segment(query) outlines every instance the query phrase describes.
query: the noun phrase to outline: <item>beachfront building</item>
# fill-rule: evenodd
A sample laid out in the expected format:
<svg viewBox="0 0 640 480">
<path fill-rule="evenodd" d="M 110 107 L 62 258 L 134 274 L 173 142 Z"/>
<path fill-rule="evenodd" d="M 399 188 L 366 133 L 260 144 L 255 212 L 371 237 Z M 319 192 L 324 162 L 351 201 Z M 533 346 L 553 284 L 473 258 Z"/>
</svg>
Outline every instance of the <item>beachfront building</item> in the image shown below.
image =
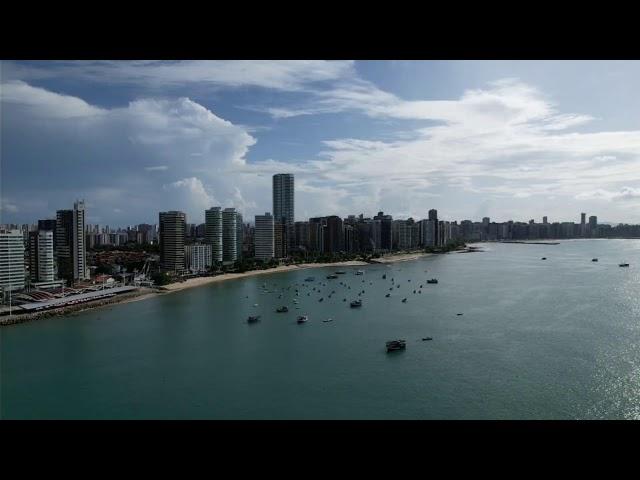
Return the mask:
<svg viewBox="0 0 640 480">
<path fill-rule="evenodd" d="M 208 271 L 212 264 L 212 249 L 210 244 L 192 244 L 184 246 L 185 252 L 185 268 L 193 273 L 200 273 Z"/>
<path fill-rule="evenodd" d="M 212 250 L 212 261 L 216 264 L 221 263 L 223 259 L 223 237 L 222 232 L 223 228 L 222 221 L 222 212 L 221 207 L 213 207 L 205 211 L 205 242 L 211 246 Z"/>
<path fill-rule="evenodd" d="M 25 263 L 24 255 L 25 253 L 23 235 L 22 231 L 17 229 L 2 229 L 0 232 L 0 287 L 4 293 L 24 289 L 25 285 Z"/>
<path fill-rule="evenodd" d="M 184 249 L 186 222 L 186 214 L 178 211 L 159 212 L 159 236 L 160 258 L 160 269 L 166 272 L 182 273 L 185 268 L 185 254 Z"/>
<path fill-rule="evenodd" d="M 240 213 L 236 213 L 236 248 L 237 260 L 240 260 L 242 257 L 244 236 L 244 232 L 243 217 Z"/>
<path fill-rule="evenodd" d="M 294 174 L 275 174 L 273 177 L 273 214 L 275 222 L 281 222 L 284 226 L 285 233 L 287 238 L 285 244 L 290 246 L 295 244 L 294 213 L 295 202 L 294 201 Z"/>
<path fill-rule="evenodd" d="M 237 233 L 237 216 L 235 208 L 226 208 L 222 213 L 222 218 L 223 254 L 223 263 L 228 264 L 234 263 L 237 259 L 237 239 L 236 241 Z"/>
<path fill-rule="evenodd" d="M 29 273 L 31 284 L 35 283 L 44 282 L 49 283 L 55 281 L 54 255 L 53 238 L 53 231 L 47 230 L 29 231 Z"/>
<path fill-rule="evenodd" d="M 75 201 L 73 210 L 57 210 L 56 221 L 55 236 L 56 234 L 55 249 L 58 266 L 58 273 L 61 278 L 69 282 L 73 282 L 88 279 L 89 275 L 86 252 L 85 217 L 85 210 L 84 201 Z"/>
<path fill-rule="evenodd" d="M 259 260 L 267 261 L 275 257 L 274 221 L 274 217 L 268 212 L 263 215 L 255 215 L 255 229 L 254 233 L 255 249 L 255 258 Z"/>
</svg>

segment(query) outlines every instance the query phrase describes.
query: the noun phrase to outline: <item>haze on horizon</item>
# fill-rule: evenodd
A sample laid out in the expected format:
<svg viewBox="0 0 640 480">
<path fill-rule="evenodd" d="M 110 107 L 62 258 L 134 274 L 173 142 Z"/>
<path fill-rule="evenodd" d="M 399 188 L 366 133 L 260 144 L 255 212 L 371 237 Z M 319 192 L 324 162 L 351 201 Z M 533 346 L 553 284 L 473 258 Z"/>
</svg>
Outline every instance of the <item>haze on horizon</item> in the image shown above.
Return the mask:
<svg viewBox="0 0 640 480">
<path fill-rule="evenodd" d="M 86 199 L 89 223 L 120 225 L 156 222 L 160 210 L 183 210 L 193 224 L 204 221 L 204 209 L 216 205 L 237 207 L 248 220 L 271 209 L 271 175 L 277 172 L 296 174 L 296 221 L 319 215 L 374 214 L 380 210 L 397 218 L 424 218 L 431 207 L 445 220 L 481 219 L 525 221 L 548 216 L 549 221 L 579 221 L 580 212 L 598 216 L 599 222 L 640 223 L 640 61 L 83 61 L 1 61 L 0 66 L 0 223 L 34 223 L 40 218 L 53 218 L 56 210 L 71 208 L 76 197 Z"/>
</svg>

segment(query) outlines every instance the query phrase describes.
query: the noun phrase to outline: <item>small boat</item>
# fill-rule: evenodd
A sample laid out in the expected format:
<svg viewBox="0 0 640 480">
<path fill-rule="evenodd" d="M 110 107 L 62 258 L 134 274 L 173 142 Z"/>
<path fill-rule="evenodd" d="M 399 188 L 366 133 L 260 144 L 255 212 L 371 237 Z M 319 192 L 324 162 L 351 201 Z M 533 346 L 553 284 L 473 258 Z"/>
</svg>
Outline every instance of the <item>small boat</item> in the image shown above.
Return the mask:
<svg viewBox="0 0 640 480">
<path fill-rule="evenodd" d="M 315 281 L 315 277 L 308 277 L 303 281 L 307 282 L 311 282 Z"/>
<path fill-rule="evenodd" d="M 257 303 L 252 306 L 257 307 L 258 307 L 258 304 Z"/>
<path fill-rule="evenodd" d="M 434 278 L 435 279 L 431 279 L 427 280 L 427 283 L 430 284 L 437 284 L 438 282 L 438 280 Z"/>
<path fill-rule="evenodd" d="M 413 290 L 413 294 L 417 293 L 416 292 L 416 290 Z"/>
<path fill-rule="evenodd" d="M 355 273 L 355 275 L 363 275 L 364 273 L 365 272 L 361 270 L 357 270 Z"/>
<path fill-rule="evenodd" d="M 385 297 L 388 297 L 386 298 L 390 297 L 390 294 L 386 294 Z"/>
<path fill-rule="evenodd" d="M 247 319 L 247 323 L 255 323 L 259 321 L 260 320 L 260 316 L 259 315 L 257 316 L 249 316 Z"/>
<path fill-rule="evenodd" d="M 397 288 L 400 288 L 400 285 L 397 285 Z"/>
<path fill-rule="evenodd" d="M 408 298 L 405 298 L 401 301 L 404 303 L 406 303 L 407 299 Z"/>
<path fill-rule="evenodd" d="M 346 274 L 346 271 L 336 271 L 335 274 Z"/>
<path fill-rule="evenodd" d="M 460 316 L 464 315 L 462 314 L 464 313 L 458 313 L 455 315 Z"/>
<path fill-rule="evenodd" d="M 598 258 L 594 258 L 590 261 L 594 262 L 598 262 Z"/>
<path fill-rule="evenodd" d="M 288 312 L 288 307 L 286 306 L 282 306 L 278 308 L 277 307 L 276 312 L 280 313 L 284 313 Z"/>
<path fill-rule="evenodd" d="M 395 351 L 400 350 L 406 349 L 406 341 L 404 340 L 393 340 L 391 341 L 387 341 L 386 344 L 387 352 Z"/>
<path fill-rule="evenodd" d="M 620 262 L 619 267 L 629 267 L 629 263 L 621 263 Z"/>
<path fill-rule="evenodd" d="M 297 323 L 299 324 L 306 323 L 308 321 L 308 317 L 306 315 L 302 315 L 297 317 Z"/>
<path fill-rule="evenodd" d="M 541 260 L 546 260 L 546 257 L 542 257 Z"/>
<path fill-rule="evenodd" d="M 343 302 L 346 302 L 346 298 L 345 299 L 344 297 Z"/>
<path fill-rule="evenodd" d="M 386 279 L 386 274 L 383 274 L 382 279 Z"/>
<path fill-rule="evenodd" d="M 362 300 L 355 300 L 350 303 L 350 307 L 354 308 L 363 306 L 362 305 Z"/>
<path fill-rule="evenodd" d="M 423 340 L 421 341 L 428 341 L 432 340 L 432 337 L 425 337 L 421 339 Z"/>
<path fill-rule="evenodd" d="M 339 277 L 335 274 L 330 274 L 332 275 L 329 275 L 325 278 L 330 279 L 336 279 Z"/>
<path fill-rule="evenodd" d="M 323 298 L 321 298 L 320 297 L 319 302 L 322 302 L 323 300 Z"/>
<path fill-rule="evenodd" d="M 322 323 L 326 323 L 334 321 L 332 320 L 334 319 L 330 318 L 322 321 L 324 322 Z"/>
</svg>

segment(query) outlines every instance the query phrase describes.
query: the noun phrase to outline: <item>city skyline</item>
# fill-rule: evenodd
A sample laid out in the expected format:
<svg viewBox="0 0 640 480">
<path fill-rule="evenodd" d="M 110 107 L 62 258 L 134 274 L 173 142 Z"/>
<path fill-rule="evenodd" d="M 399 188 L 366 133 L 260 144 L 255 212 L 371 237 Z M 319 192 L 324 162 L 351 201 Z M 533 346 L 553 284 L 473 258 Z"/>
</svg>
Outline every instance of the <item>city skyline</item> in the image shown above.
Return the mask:
<svg viewBox="0 0 640 480">
<path fill-rule="evenodd" d="M 600 223 L 640 223 L 640 172 L 636 165 L 640 149 L 639 95 L 640 63 L 616 61 L 505 61 L 483 62 L 294 61 L 80 62 L 2 62 L 0 97 L 2 104 L 2 223 L 25 223 L 36 218 L 52 218 L 59 205 L 68 205 L 77 197 L 87 199 L 88 223 L 118 225 L 153 223 L 157 211 L 183 210 L 194 223 L 204 222 L 204 210 L 214 204 L 232 207 L 250 219 L 269 210 L 272 174 L 288 171 L 296 176 L 296 221 L 319 216 L 382 211 L 396 218 L 421 217 L 428 208 L 436 208 L 447 221 L 488 217 L 500 221 L 548 217 L 557 221 L 575 220 L 575 212 L 599 212 Z"/>
</svg>

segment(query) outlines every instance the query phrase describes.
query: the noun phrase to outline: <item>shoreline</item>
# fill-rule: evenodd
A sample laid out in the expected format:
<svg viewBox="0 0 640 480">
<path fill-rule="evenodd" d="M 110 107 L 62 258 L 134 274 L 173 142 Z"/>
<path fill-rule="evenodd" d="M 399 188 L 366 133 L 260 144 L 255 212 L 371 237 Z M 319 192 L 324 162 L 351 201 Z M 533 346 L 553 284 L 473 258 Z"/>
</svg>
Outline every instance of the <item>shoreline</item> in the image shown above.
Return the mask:
<svg viewBox="0 0 640 480">
<path fill-rule="evenodd" d="M 63 307 L 51 310 L 14 315 L 0 319 L 0 327 L 53 317 L 68 316 L 74 316 L 82 312 L 108 306 L 112 306 L 145 300 L 156 297 L 220 282 L 270 274 L 330 267 L 358 267 L 372 265 L 382 265 L 415 260 L 436 254 L 419 252 L 415 253 L 393 254 L 370 260 L 369 262 L 358 260 L 324 263 L 312 263 L 292 265 L 284 265 L 263 270 L 254 270 L 241 273 L 230 273 L 208 277 L 199 277 L 154 288 L 140 287 L 135 292 L 127 293 L 118 296 L 77 305 Z"/>
</svg>

